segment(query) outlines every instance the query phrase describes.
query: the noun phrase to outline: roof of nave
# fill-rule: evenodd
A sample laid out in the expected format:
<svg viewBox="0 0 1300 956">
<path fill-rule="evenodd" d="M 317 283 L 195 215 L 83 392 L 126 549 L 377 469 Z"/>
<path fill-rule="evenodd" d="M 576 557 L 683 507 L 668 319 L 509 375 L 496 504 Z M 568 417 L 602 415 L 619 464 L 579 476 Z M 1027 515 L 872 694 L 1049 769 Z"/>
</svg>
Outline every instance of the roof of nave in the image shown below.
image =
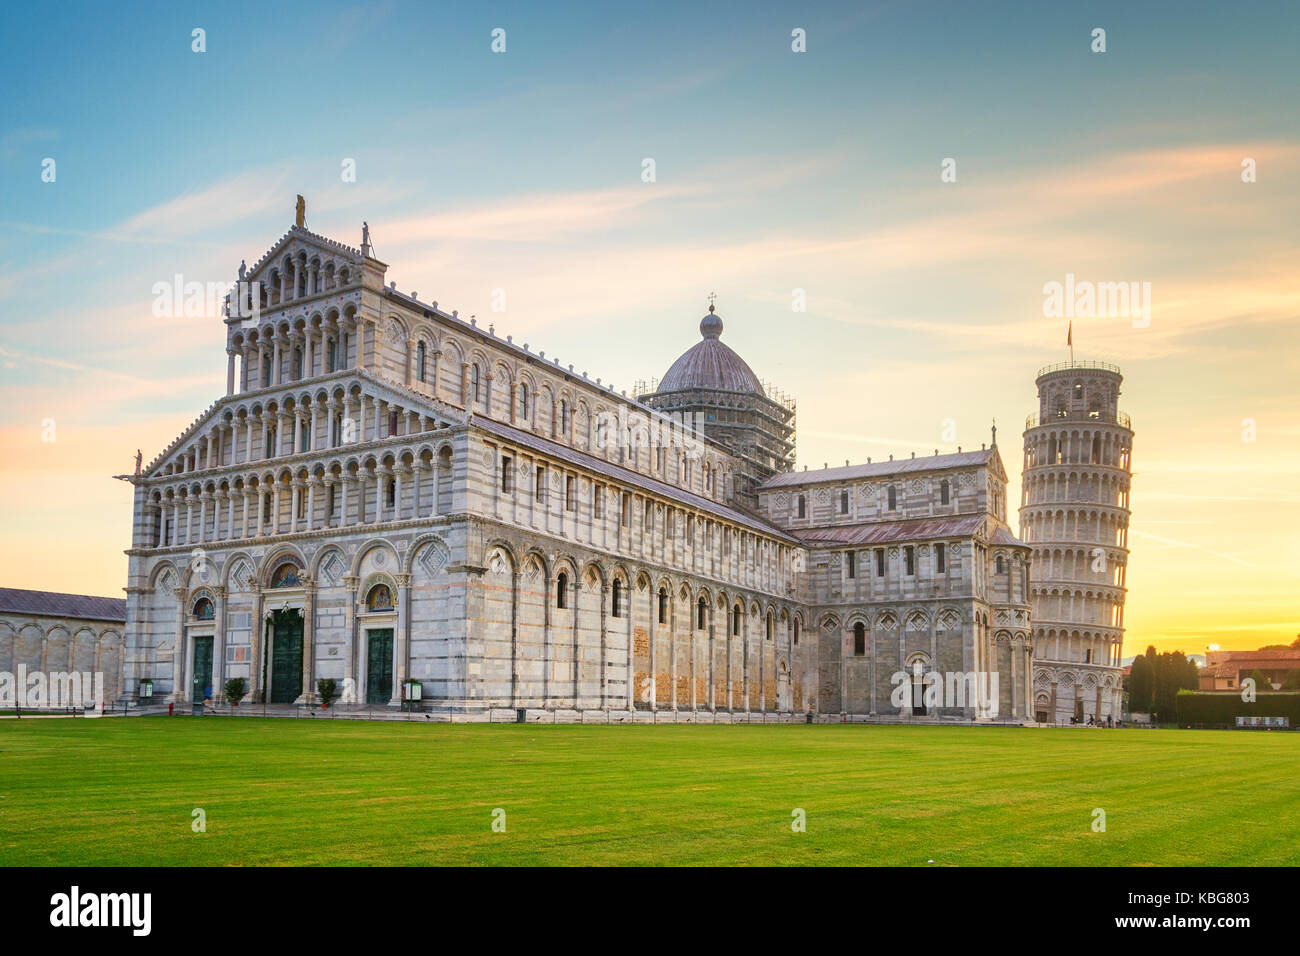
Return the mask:
<svg viewBox="0 0 1300 956">
<path fill-rule="evenodd" d="M 547 357 L 544 351 L 533 351 L 527 342 L 521 345 L 514 342 L 512 336 L 507 334 L 504 338 L 497 334 L 495 326 L 490 324 L 486 329 L 478 325 L 476 317 L 462 318 L 456 310 L 449 312 L 439 306 L 437 302 L 425 302 L 412 293 L 403 293 L 392 282 L 381 291 L 385 297 L 431 316 L 436 315 L 446 324 L 456 327 L 459 332 L 471 335 L 494 348 L 502 350 L 548 374 L 558 376 L 608 397 L 610 401 L 644 413 L 647 409 L 625 390 L 617 390 L 613 384 L 591 378 L 587 371 L 576 371 L 574 364 L 563 365 L 558 357 Z M 712 444 L 725 451 L 725 447 L 700 434 L 698 440 Z"/>
<path fill-rule="evenodd" d="M 649 493 L 676 501 L 685 506 L 715 515 L 763 534 L 797 545 L 798 539 L 753 514 L 695 494 L 597 457 L 489 418 L 476 415 L 470 419 L 470 424 L 512 443 L 551 456 L 588 470 L 609 475 L 611 479 L 637 487 Z"/>
<path fill-rule="evenodd" d="M 830 482 L 963 467 L 985 464 L 997 456 L 996 446 L 990 448 L 973 451 L 827 468 L 777 474 L 760 486 L 760 490 L 785 486 Z"/>
<path fill-rule="evenodd" d="M 0 588 L 0 612 L 14 613 L 47 617 L 57 617 L 126 623 L 126 599 L 54 592 L 8 588 Z"/>
<path fill-rule="evenodd" d="M 875 545 L 911 540 L 920 540 L 973 536 L 991 516 L 984 512 L 963 515 L 829 526 L 794 532 L 805 544 L 840 545 Z M 1027 546 L 1000 524 L 995 524 L 991 534 L 990 543 L 997 546 Z"/>
</svg>

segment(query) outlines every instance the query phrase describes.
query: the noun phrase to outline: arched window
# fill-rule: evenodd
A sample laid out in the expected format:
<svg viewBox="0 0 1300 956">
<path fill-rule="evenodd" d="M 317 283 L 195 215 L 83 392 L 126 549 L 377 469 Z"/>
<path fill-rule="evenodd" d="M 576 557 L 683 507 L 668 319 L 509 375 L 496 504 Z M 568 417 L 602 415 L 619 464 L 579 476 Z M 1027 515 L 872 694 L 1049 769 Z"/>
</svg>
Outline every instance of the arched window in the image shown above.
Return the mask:
<svg viewBox="0 0 1300 956">
<path fill-rule="evenodd" d="M 612 592 L 611 601 L 612 605 L 611 612 L 613 617 L 618 618 L 622 616 L 622 584 L 620 580 L 614 579 L 612 586 Z"/>
<path fill-rule="evenodd" d="M 1003 558 L 1000 554 L 996 558 L 996 573 L 1000 574 L 1004 573 L 1004 565 Z"/>
<path fill-rule="evenodd" d="M 518 417 L 525 419 L 528 417 L 529 399 L 529 393 L 527 383 L 521 383 L 519 387 L 519 396 Z"/>
<path fill-rule="evenodd" d="M 774 620 L 773 615 L 769 612 L 766 619 L 766 638 L 768 641 L 772 641 L 774 630 Z"/>
<path fill-rule="evenodd" d="M 388 585 L 380 583 L 373 586 L 366 595 L 366 608 L 372 612 L 393 610 L 394 606 L 392 592 Z"/>
<path fill-rule="evenodd" d="M 806 499 L 804 495 L 799 495 L 797 499 L 797 517 L 802 518 L 806 517 Z"/>
<path fill-rule="evenodd" d="M 213 602 L 208 597 L 200 597 L 193 606 L 192 611 L 192 616 L 199 620 L 213 620 L 215 615 Z"/>
<path fill-rule="evenodd" d="M 887 496 L 887 504 L 888 510 L 896 510 L 897 502 L 896 488 L 892 485 L 888 487 Z"/>
<path fill-rule="evenodd" d="M 707 625 L 707 607 L 705 597 L 700 597 L 697 604 L 697 629 L 705 629 Z"/>
<path fill-rule="evenodd" d="M 943 479 L 940 484 L 941 504 L 947 506 L 950 502 L 950 484 L 948 479 Z"/>
<path fill-rule="evenodd" d="M 842 490 L 840 497 L 840 514 L 848 514 L 849 508 L 849 494 L 847 490 Z"/>
<path fill-rule="evenodd" d="M 561 433 L 567 434 L 570 426 L 570 413 L 567 401 L 562 399 L 559 404 L 559 426 Z"/>
<path fill-rule="evenodd" d="M 329 338 L 327 348 L 327 371 L 332 372 L 336 370 L 337 366 L 337 354 L 336 343 L 334 339 Z"/>
<path fill-rule="evenodd" d="M 739 636 L 741 629 L 741 609 L 739 605 L 733 606 L 732 621 L 732 632 L 733 636 Z"/>
<path fill-rule="evenodd" d="M 666 589 L 661 587 L 658 593 L 658 623 L 663 624 L 667 623 L 668 595 Z"/>
<path fill-rule="evenodd" d="M 418 381 L 422 383 L 426 381 L 426 347 L 422 340 L 418 345 L 416 358 L 417 362 L 417 375 Z"/>
<path fill-rule="evenodd" d="M 793 626 L 793 644 L 797 646 L 799 642 L 801 623 L 800 619 L 796 617 Z"/>
<path fill-rule="evenodd" d="M 477 404 L 480 400 L 480 371 L 477 364 L 472 364 L 470 370 L 470 375 L 471 379 L 470 386 L 470 401 Z"/>
<path fill-rule="evenodd" d="M 855 656 L 865 656 L 865 626 L 861 621 L 854 625 L 853 631 L 854 635 L 854 652 Z"/>
<path fill-rule="evenodd" d="M 566 572 L 560 572 L 557 579 L 556 594 L 556 605 L 557 609 L 563 609 L 567 608 L 568 577 Z"/>
<path fill-rule="evenodd" d="M 277 588 L 296 587 L 301 585 L 300 570 L 294 563 L 287 562 L 278 566 L 271 579 L 270 588 Z"/>
</svg>

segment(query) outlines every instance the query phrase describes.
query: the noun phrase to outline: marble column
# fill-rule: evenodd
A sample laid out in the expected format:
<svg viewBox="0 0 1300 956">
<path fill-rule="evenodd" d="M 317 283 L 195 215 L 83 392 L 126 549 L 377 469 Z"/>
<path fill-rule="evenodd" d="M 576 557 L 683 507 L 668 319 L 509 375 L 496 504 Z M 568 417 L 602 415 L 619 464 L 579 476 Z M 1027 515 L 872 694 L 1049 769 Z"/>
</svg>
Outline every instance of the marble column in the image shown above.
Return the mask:
<svg viewBox="0 0 1300 956">
<path fill-rule="evenodd" d="M 189 699 L 189 691 L 185 683 L 186 644 L 185 621 L 189 592 L 186 588 L 176 587 L 173 592 L 178 602 L 177 607 L 172 658 L 172 702 L 181 703 Z"/>
<path fill-rule="evenodd" d="M 410 617 L 409 602 L 411 574 L 397 574 L 398 593 L 397 598 L 396 644 L 394 656 L 394 680 L 393 699 L 390 703 L 401 704 L 401 685 L 409 676 Z"/>
<path fill-rule="evenodd" d="M 305 590 L 303 613 L 303 644 L 301 685 L 302 683 L 302 692 L 298 700 L 307 705 L 312 705 L 316 700 L 314 679 L 315 673 L 315 641 L 314 636 L 315 614 L 315 582 L 304 572 L 302 579 Z"/>
<path fill-rule="evenodd" d="M 224 698 L 225 666 L 225 601 L 227 592 L 224 587 L 217 586 L 212 589 L 214 596 L 214 624 L 212 670 L 213 701 L 218 701 Z"/>
<path fill-rule="evenodd" d="M 249 700 L 256 703 L 263 690 L 261 686 L 262 663 L 267 625 L 265 617 L 265 598 L 260 584 L 255 582 L 250 585 L 254 601 L 250 639 L 251 643 L 250 654 L 250 677 L 248 682 Z"/>
<path fill-rule="evenodd" d="M 347 598 L 344 608 L 345 617 L 344 630 L 346 637 L 346 645 L 344 649 L 344 675 L 341 703 L 355 704 L 364 699 L 364 695 L 357 686 L 358 669 L 357 664 L 357 590 L 360 578 L 345 575 L 343 582 L 347 590 Z"/>
</svg>

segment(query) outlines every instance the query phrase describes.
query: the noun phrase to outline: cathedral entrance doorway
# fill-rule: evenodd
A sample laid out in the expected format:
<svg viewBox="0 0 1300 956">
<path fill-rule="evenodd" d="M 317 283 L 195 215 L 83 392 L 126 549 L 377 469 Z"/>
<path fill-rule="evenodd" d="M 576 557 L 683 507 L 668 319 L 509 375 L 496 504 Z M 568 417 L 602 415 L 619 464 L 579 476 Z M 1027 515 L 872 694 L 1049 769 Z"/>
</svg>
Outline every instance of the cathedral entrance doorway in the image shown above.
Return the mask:
<svg viewBox="0 0 1300 956">
<path fill-rule="evenodd" d="M 919 652 L 910 655 L 905 663 L 910 675 L 911 692 L 910 694 L 911 716 L 927 716 L 926 693 L 927 689 L 926 670 L 928 663 L 928 656 Z"/>
<path fill-rule="evenodd" d="M 193 662 L 190 700 L 196 703 L 201 702 L 212 695 L 213 636 L 198 636 L 193 639 Z"/>
<path fill-rule="evenodd" d="M 912 678 L 912 700 L 913 704 L 912 711 L 913 716 L 925 716 L 927 712 L 925 700 L 925 693 L 926 687 L 924 677 L 917 667 Z"/>
<path fill-rule="evenodd" d="M 263 668 L 269 664 L 270 703 L 293 703 L 302 693 L 303 629 L 304 622 L 302 612 L 296 608 L 274 612 L 271 617 L 271 647 Z"/>
<path fill-rule="evenodd" d="M 392 697 L 393 663 L 393 628 L 368 630 L 366 682 L 366 704 L 386 705 Z"/>
</svg>

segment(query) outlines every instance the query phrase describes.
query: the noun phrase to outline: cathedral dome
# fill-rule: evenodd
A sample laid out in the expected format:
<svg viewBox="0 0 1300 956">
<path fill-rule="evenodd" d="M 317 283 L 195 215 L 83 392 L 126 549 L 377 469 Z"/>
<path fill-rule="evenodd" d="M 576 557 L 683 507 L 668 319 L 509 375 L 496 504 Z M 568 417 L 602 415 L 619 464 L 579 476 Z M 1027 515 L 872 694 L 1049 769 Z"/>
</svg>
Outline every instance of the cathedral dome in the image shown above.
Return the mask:
<svg viewBox="0 0 1300 956">
<path fill-rule="evenodd" d="M 711 305 L 709 313 L 699 322 L 702 340 L 677 359 L 665 374 L 658 386 L 656 394 L 698 389 L 764 394 L 763 387 L 755 374 L 741 357 L 719 340 L 724 324 Z"/>
</svg>

